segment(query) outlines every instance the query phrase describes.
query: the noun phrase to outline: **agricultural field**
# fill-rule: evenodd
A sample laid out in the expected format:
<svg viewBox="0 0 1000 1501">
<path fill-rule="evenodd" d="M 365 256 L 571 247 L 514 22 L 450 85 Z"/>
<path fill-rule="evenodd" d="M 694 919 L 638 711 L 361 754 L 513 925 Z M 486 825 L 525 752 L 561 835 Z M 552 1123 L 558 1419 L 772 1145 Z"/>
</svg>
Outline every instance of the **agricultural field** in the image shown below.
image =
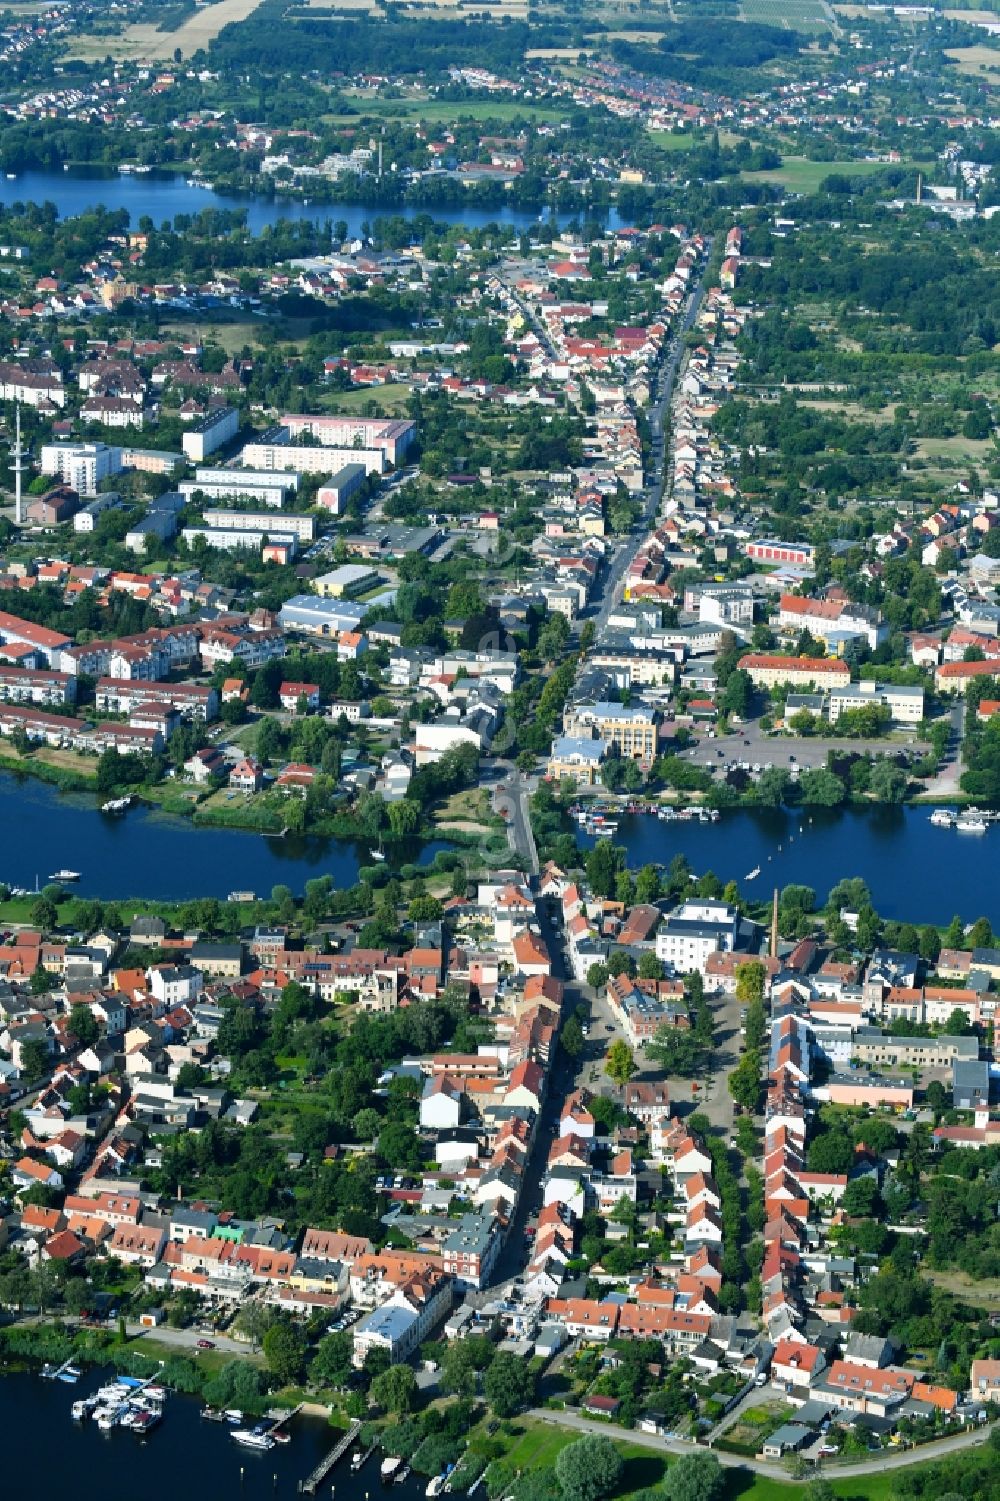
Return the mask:
<svg viewBox="0 0 1000 1501">
<path fill-rule="evenodd" d="M 1000 72 L 1000 51 L 986 43 L 961 48 L 947 49 L 945 55 L 955 63 L 958 72 L 967 76 L 980 77 L 985 73 L 990 74 Z"/>
<path fill-rule="evenodd" d="M 805 33 L 829 33 L 832 29 L 829 10 L 818 0 L 741 0 L 741 17 L 746 21 L 787 28 Z"/>
<path fill-rule="evenodd" d="M 68 56 L 85 60 L 102 59 L 107 56 L 129 60 L 169 61 L 173 59 L 177 48 L 185 58 L 204 48 L 229 24 L 243 21 L 257 9 L 261 0 L 219 0 L 218 4 L 204 7 L 175 30 L 161 31 L 152 23 L 138 23 L 128 26 L 117 36 L 88 36 L 84 34 L 75 38 L 67 51 Z"/>
</svg>

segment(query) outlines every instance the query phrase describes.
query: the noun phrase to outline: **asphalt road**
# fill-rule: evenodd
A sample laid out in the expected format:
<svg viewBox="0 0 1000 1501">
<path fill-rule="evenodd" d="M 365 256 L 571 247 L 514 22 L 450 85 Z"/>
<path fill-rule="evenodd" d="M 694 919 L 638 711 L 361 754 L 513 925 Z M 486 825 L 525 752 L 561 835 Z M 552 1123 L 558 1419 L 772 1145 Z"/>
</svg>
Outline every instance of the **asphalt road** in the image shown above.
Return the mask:
<svg viewBox="0 0 1000 1501">
<path fill-rule="evenodd" d="M 654 467 L 651 481 L 644 490 L 645 502 L 643 516 L 613 557 L 600 582 L 598 597 L 576 622 L 576 630 L 587 619 L 592 619 L 598 632 L 604 627 L 612 610 L 618 603 L 625 573 L 642 545 L 655 518 L 664 493 L 666 438 L 670 404 L 684 355 L 683 337 L 693 326 L 704 295 L 704 268 L 693 288 L 683 321 L 672 342 L 670 354 L 657 376 L 656 397 L 649 409 L 649 422 L 654 441 Z M 710 242 L 705 257 L 712 252 Z"/>
<path fill-rule="evenodd" d="M 947 1455 L 979 1445 L 987 1441 L 989 1429 L 981 1428 L 965 1431 L 957 1435 L 897 1453 L 881 1452 L 871 1459 L 853 1464 L 823 1464 L 820 1472 L 828 1479 L 850 1478 L 881 1473 L 943 1458 Z M 533 1418 L 584 1433 L 627 1437 L 629 1442 L 672 1455 L 689 1455 L 703 1447 L 692 1443 L 633 1431 L 627 1432 L 604 1422 L 590 1420 L 567 1411 L 535 1408 L 530 1414 Z M 745 1469 L 788 1483 L 791 1478 L 789 1470 L 780 1464 L 728 1454 L 723 1451 L 714 1451 L 722 1468 Z"/>
</svg>

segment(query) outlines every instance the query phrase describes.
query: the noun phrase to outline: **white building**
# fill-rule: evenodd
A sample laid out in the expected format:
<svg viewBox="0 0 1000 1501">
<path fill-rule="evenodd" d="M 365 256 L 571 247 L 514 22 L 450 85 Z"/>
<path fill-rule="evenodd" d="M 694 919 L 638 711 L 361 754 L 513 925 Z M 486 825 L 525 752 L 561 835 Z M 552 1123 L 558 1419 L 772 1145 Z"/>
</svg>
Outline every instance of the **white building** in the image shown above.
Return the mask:
<svg viewBox="0 0 1000 1501">
<path fill-rule="evenodd" d="M 121 472 L 121 450 L 103 443 L 59 443 L 43 444 L 40 455 L 40 468 L 43 475 L 58 477 L 80 495 L 95 496 L 101 480 Z"/>
<path fill-rule="evenodd" d="M 685 974 L 696 970 L 703 975 L 708 955 L 716 951 L 728 952 L 736 947 L 741 923 L 737 909 L 721 901 L 695 899 L 684 903 L 672 912 L 658 928 L 656 936 L 656 955 L 663 962 L 670 965 L 676 973 Z"/>
<path fill-rule="evenodd" d="M 188 460 L 199 464 L 211 453 L 235 437 L 239 427 L 239 415 L 235 408 L 224 407 L 213 411 L 193 428 L 185 432 L 182 437 L 182 450 Z"/>
</svg>

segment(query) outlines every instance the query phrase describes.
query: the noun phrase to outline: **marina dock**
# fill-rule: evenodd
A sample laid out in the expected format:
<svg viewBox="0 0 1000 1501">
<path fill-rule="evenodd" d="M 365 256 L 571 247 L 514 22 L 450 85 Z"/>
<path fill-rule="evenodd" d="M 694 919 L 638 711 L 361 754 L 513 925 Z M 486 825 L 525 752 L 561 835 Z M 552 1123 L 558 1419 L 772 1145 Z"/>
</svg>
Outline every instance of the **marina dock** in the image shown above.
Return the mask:
<svg viewBox="0 0 1000 1501">
<path fill-rule="evenodd" d="M 332 1450 L 317 1465 L 305 1481 L 299 1483 L 299 1492 L 314 1496 L 320 1485 L 354 1442 L 361 1427 L 361 1421 L 355 1418 L 350 1427 Z"/>
</svg>

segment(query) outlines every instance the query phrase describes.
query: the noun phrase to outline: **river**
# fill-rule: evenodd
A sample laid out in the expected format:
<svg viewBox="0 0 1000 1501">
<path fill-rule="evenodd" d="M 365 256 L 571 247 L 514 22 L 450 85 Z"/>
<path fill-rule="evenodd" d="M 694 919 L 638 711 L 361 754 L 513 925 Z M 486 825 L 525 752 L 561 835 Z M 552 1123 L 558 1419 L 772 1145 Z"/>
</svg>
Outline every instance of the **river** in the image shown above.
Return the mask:
<svg viewBox="0 0 1000 1501">
<path fill-rule="evenodd" d="M 746 896 L 768 899 L 775 885 L 803 884 L 814 888 L 821 904 L 832 886 L 842 878 L 860 876 L 868 885 L 880 916 L 899 921 L 948 923 L 956 913 L 968 922 L 984 914 L 1000 928 L 1000 898 L 996 878 L 1000 853 L 1000 825 L 993 826 L 983 835 L 964 834 L 929 824 L 930 806 L 883 806 L 865 808 L 788 810 L 741 809 L 723 812 L 717 822 L 661 821 L 651 816 L 626 816 L 620 820 L 615 842 L 625 847 L 633 870 L 648 862 L 668 863 L 676 853 L 684 854 L 697 875 L 712 870 L 722 881 L 736 880 Z M 761 875 L 749 884 L 744 877 L 759 865 Z M 592 847 L 594 839 L 580 831 L 579 842 Z"/>
<path fill-rule="evenodd" d="M 0 1433 L 4 1448 L 5 1493 L 13 1499 L 33 1493 L 48 1497 L 72 1497 L 74 1501 L 176 1501 L 177 1497 L 229 1498 L 233 1501 L 288 1501 L 297 1494 L 297 1487 L 335 1442 L 336 1432 L 322 1419 L 299 1416 L 291 1425 L 292 1443 L 264 1452 L 242 1450 L 230 1440 L 228 1427 L 199 1419 L 200 1400 L 173 1393 L 167 1400 L 162 1424 L 144 1440 L 123 1429 L 103 1434 L 93 1423 L 76 1424 L 70 1416 L 70 1402 L 93 1391 L 110 1375 L 88 1370 L 75 1387 L 20 1373 L 0 1376 Z M 424 1495 L 426 1481 L 415 1477 L 390 1488 L 382 1485 L 377 1454 L 357 1473 L 345 1458 L 316 1494 L 330 1501 L 332 1484 L 338 1501 L 416 1501 Z"/>
<path fill-rule="evenodd" d="M 82 880 L 72 889 L 87 897 L 186 900 L 204 896 L 226 897 L 233 889 L 250 890 L 266 898 L 275 884 L 286 884 L 299 895 L 307 878 L 329 874 L 338 890 L 354 886 L 361 865 L 370 864 L 367 845 L 315 836 L 266 837 L 249 831 L 197 826 L 184 817 L 167 814 L 154 807 L 135 805 L 120 817 L 100 813 L 93 794 L 66 792 L 33 778 L 0 772 L 0 826 L 8 835 L 0 841 L 0 882 L 32 889 L 60 868 L 80 871 Z M 393 843 L 394 863 L 428 864 L 447 843 L 433 841 L 424 845 Z"/>
<path fill-rule="evenodd" d="M 9 205 L 18 202 L 55 202 L 63 219 L 102 205 L 108 209 L 127 209 L 133 226 L 146 214 L 158 225 L 178 214 L 196 214 L 208 208 L 246 211 L 248 227 L 254 235 L 280 220 L 309 220 L 316 223 L 346 221 L 351 238 L 377 218 L 430 216 L 435 222 L 477 228 L 494 222 L 516 229 L 529 229 L 538 224 L 540 215 L 502 205 L 496 208 L 469 207 L 431 208 L 413 206 L 379 207 L 359 202 L 308 203 L 300 197 L 270 198 L 242 194 L 225 195 L 208 188 L 191 187 L 183 174 L 156 172 L 138 175 L 92 170 L 77 169 L 67 172 L 25 171 L 12 178 L 0 176 L 0 204 Z M 613 208 L 607 222 L 614 229 L 620 222 Z M 564 226 L 573 216 L 563 213 L 555 217 Z"/>
</svg>

